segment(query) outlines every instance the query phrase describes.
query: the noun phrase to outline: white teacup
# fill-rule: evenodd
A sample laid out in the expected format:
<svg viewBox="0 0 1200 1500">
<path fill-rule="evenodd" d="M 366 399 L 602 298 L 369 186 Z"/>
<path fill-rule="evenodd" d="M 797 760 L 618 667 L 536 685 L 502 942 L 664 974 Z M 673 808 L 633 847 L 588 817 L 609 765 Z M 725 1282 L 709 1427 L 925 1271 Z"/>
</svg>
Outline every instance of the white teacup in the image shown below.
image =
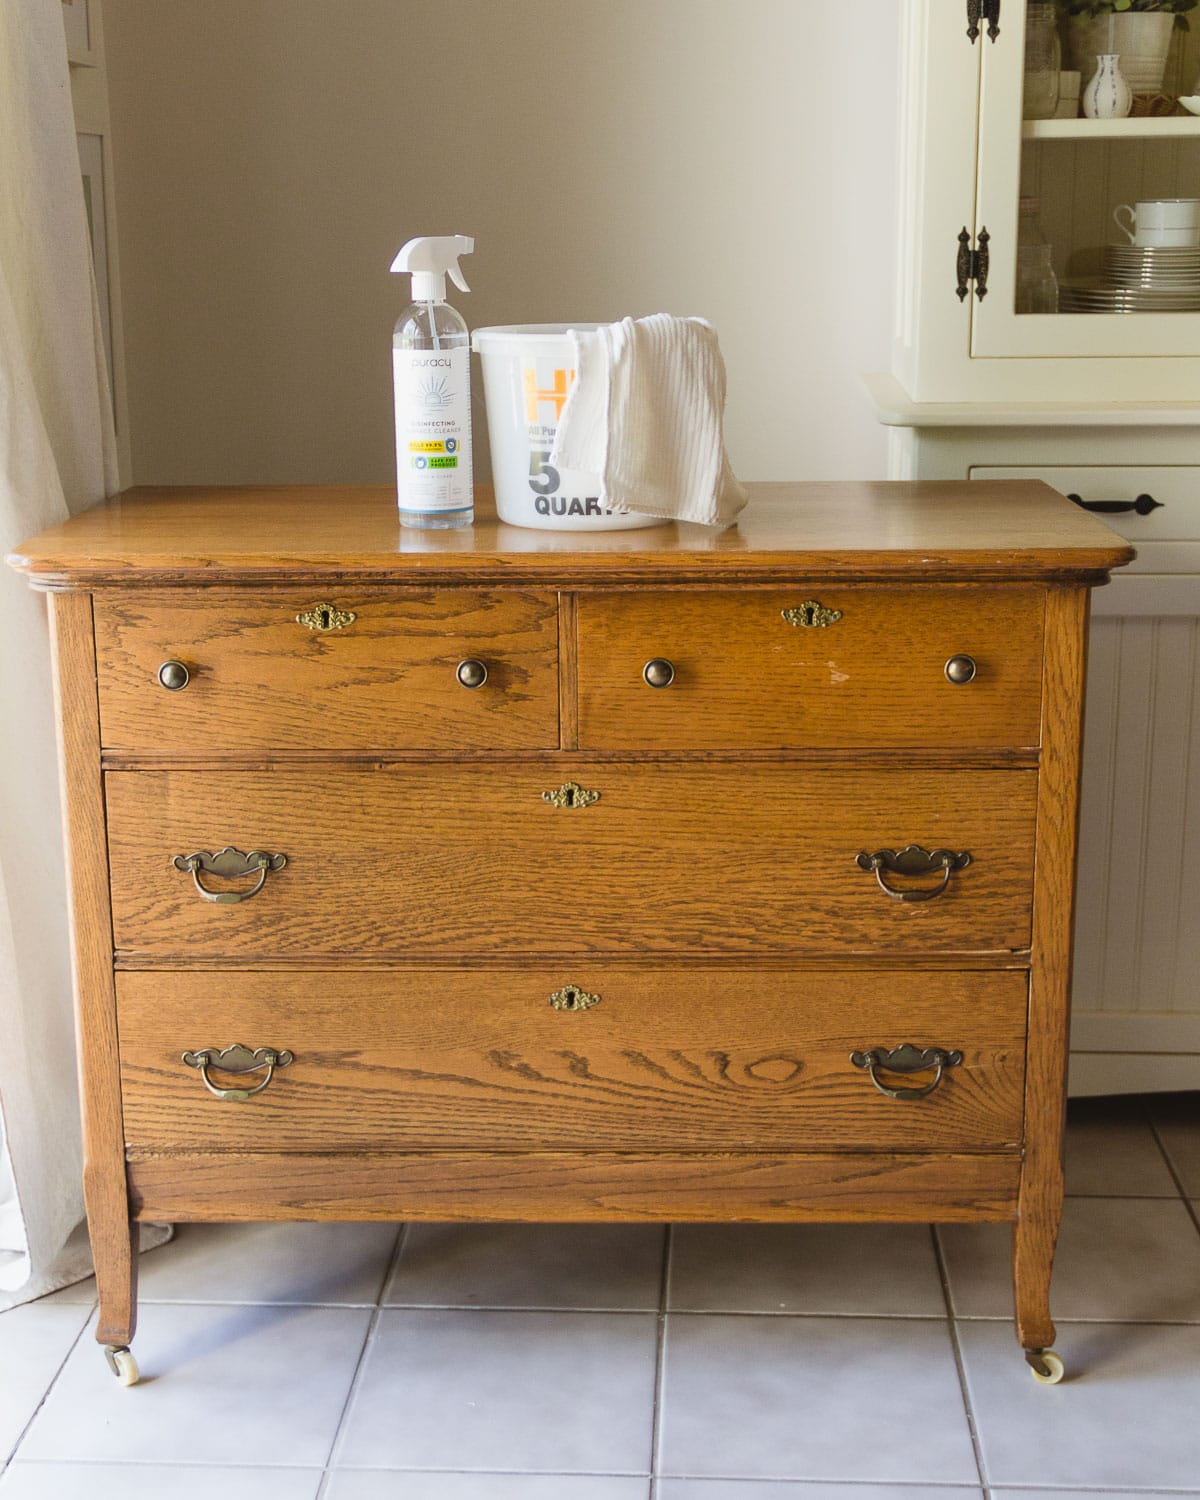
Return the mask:
<svg viewBox="0 0 1200 1500">
<path fill-rule="evenodd" d="M 1113 211 L 1113 220 L 1133 245 L 1141 247 L 1191 247 L 1200 245 L 1200 199 L 1139 200 L 1134 208 L 1124 203 Z M 1128 225 L 1121 215 L 1128 215 Z"/>
</svg>

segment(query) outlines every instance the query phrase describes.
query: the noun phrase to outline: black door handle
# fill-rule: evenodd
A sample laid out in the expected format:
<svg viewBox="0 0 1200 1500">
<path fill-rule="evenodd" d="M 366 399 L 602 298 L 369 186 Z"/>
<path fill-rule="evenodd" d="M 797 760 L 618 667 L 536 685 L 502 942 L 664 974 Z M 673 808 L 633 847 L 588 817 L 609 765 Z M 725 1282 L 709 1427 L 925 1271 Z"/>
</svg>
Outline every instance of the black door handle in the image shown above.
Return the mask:
<svg viewBox="0 0 1200 1500">
<path fill-rule="evenodd" d="M 1161 508 L 1163 503 L 1157 501 L 1147 493 L 1139 494 L 1134 501 L 1085 501 L 1077 493 L 1068 493 L 1067 498 L 1085 510 L 1098 513 L 1112 514 L 1135 513 L 1141 516 L 1147 516 L 1156 508 Z"/>
</svg>

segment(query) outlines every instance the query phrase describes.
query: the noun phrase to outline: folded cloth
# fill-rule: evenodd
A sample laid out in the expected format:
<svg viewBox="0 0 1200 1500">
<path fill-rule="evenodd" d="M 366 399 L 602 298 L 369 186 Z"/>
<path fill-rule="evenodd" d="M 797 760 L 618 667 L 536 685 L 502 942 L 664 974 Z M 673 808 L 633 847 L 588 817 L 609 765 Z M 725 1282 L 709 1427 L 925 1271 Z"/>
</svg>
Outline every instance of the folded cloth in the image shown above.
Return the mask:
<svg viewBox="0 0 1200 1500">
<path fill-rule="evenodd" d="M 726 392 L 725 370 L 715 330 L 705 320 L 658 314 L 636 320 L 630 318 L 589 331 L 570 330 L 578 371 L 560 418 L 550 464 L 600 474 L 600 498 L 613 512 L 637 513 L 715 525 L 729 525 L 746 503 L 746 493 L 733 474 L 724 448 L 722 421 Z"/>
</svg>

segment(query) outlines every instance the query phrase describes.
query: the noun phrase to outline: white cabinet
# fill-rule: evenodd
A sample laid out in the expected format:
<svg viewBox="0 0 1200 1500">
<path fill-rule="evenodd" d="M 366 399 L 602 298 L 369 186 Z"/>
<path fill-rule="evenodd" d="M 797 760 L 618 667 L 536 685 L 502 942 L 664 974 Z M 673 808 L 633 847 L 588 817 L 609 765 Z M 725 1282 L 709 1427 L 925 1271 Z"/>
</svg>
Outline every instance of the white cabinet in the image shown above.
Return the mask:
<svg viewBox="0 0 1200 1500">
<path fill-rule="evenodd" d="M 968 35 L 966 0 L 905 0 L 901 125 L 902 229 L 898 261 L 898 309 L 893 372 L 910 398 L 917 402 L 1200 400 L 1200 311 L 1041 314 L 1016 311 L 1017 245 L 1039 230 L 1050 246 L 1059 280 L 1070 285 L 1103 274 L 1104 244 L 1123 240 L 1110 217 L 1117 204 L 1150 197 L 1200 197 L 1200 117 L 1022 120 L 1025 8 L 1023 0 L 1001 0 L 994 40 L 985 27 L 973 42 Z M 1194 28 L 1174 69 L 1185 77 L 1200 67 L 1200 28 Z"/>
<path fill-rule="evenodd" d="M 892 369 L 867 378 L 882 420 L 892 426 L 891 477 L 973 479 L 1035 476 L 1091 505 L 1132 507 L 1101 514 L 1139 548 L 1136 562 L 1093 596 L 1076 938 L 1071 1084 L 1074 1094 L 1200 1087 L 1200 311 L 1018 313 L 1016 250 L 1031 224 L 1049 245 L 1060 284 L 1106 273 L 1105 244 L 1123 242 L 1110 217 L 1116 204 L 1157 197 L 1200 197 L 1200 117 L 1023 120 L 1025 0 L 905 0 L 900 138 L 901 214 Z M 1189 86 L 1200 71 L 1199 11 L 1173 72 Z"/>
<path fill-rule="evenodd" d="M 1085 728 L 1072 1022 L 1070 1087 L 1073 1094 L 1200 1088 L 1200 461 L 1200 449 L 1193 428 L 992 426 L 917 427 L 908 436 L 897 471 L 905 476 L 951 479 L 1039 478 L 1091 504 L 1131 506 L 1102 517 L 1137 546 L 1138 559 L 1094 593 Z"/>
</svg>

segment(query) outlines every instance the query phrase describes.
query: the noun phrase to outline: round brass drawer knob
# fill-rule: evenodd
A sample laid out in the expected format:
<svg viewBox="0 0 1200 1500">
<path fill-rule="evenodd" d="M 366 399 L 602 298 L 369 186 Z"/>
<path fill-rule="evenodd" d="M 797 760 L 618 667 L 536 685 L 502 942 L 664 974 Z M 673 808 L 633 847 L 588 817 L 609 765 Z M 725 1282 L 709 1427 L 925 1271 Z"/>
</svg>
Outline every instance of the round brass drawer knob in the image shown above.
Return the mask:
<svg viewBox="0 0 1200 1500">
<path fill-rule="evenodd" d="M 963 684 L 968 683 L 974 679 L 977 673 L 977 663 L 970 655 L 953 655 L 945 664 L 944 670 L 947 680 L 954 684 Z"/>
<path fill-rule="evenodd" d="M 157 673 L 158 681 L 163 688 L 169 691 L 179 691 L 185 688 L 190 680 L 190 673 L 187 667 L 181 662 L 177 660 L 169 660 L 161 665 Z"/>
<path fill-rule="evenodd" d="M 486 665 L 483 661 L 476 659 L 465 659 L 458 664 L 456 671 L 457 680 L 464 688 L 471 689 L 480 688 L 488 679 L 488 670 Z"/>
<path fill-rule="evenodd" d="M 669 660 L 661 658 L 654 658 L 647 662 L 643 670 L 644 681 L 652 688 L 665 688 L 671 685 L 675 677 L 675 668 Z"/>
</svg>

